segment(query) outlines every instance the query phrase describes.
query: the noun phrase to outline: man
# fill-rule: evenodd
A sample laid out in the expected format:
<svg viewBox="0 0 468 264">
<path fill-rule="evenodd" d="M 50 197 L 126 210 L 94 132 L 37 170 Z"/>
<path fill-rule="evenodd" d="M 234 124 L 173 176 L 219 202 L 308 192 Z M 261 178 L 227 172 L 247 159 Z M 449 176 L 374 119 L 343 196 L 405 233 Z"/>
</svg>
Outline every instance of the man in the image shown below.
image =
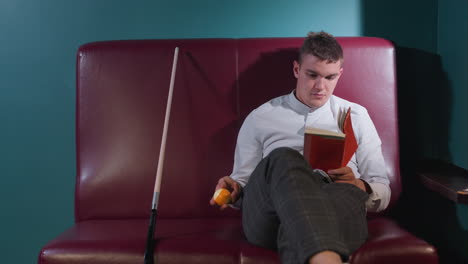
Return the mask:
<svg viewBox="0 0 468 264">
<path fill-rule="evenodd" d="M 334 37 L 324 32 L 309 33 L 300 50 L 298 61 L 293 61 L 293 73 L 297 80 L 296 87 L 291 93 L 274 99 L 262 105 L 250 113 L 244 122 L 238 136 L 233 172 L 219 180 L 216 189 L 225 188 L 231 190 L 232 200 L 242 207 L 243 228 L 248 241 L 256 245 L 278 250 L 282 263 L 341 263 L 367 239 L 366 211 L 380 211 L 386 208 L 390 199 L 390 189 L 381 148 L 381 142 L 376 130 L 365 108 L 332 95 L 343 70 L 343 50 Z M 305 127 L 310 126 L 325 129 L 339 131 L 337 117 L 350 106 L 354 132 L 358 143 L 358 148 L 347 166 L 327 171 L 333 182 L 329 181 L 302 158 Z M 227 204 L 220 208 L 225 209 Z"/>
</svg>

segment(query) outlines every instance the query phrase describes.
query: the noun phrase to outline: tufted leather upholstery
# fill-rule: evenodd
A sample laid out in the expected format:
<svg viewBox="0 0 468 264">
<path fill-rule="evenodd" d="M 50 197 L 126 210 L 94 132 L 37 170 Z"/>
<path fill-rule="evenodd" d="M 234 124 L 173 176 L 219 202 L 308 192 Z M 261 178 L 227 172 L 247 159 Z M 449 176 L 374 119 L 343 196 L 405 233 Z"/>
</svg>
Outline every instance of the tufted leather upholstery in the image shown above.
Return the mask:
<svg viewBox="0 0 468 264">
<path fill-rule="evenodd" d="M 243 119 L 253 108 L 274 97 L 290 92 L 296 86 L 291 65 L 303 38 L 273 38 L 265 39 L 133 40 L 89 43 L 79 48 L 77 59 L 76 129 L 77 169 L 75 203 L 75 225 L 44 246 L 39 255 L 39 264 L 116 263 L 142 263 L 155 174 L 157 163 L 171 70 L 174 46 L 179 46 L 180 50 L 158 212 L 156 231 L 157 242 L 155 252 L 157 263 L 280 263 L 275 252 L 250 245 L 243 237 L 239 211 L 219 211 L 208 204 L 218 177 L 230 174 L 237 134 Z M 345 55 L 344 72 L 334 94 L 366 106 L 382 138 L 384 155 L 391 180 L 392 196 L 391 205 L 395 204 L 401 191 L 399 161 L 395 63 L 395 52 L 392 43 L 382 39 L 361 37 L 340 37 L 339 41 L 343 46 Z M 401 228 L 383 212 L 369 217 L 369 241 L 352 256 L 351 263 L 438 263 L 438 258 L 434 248 Z"/>
</svg>

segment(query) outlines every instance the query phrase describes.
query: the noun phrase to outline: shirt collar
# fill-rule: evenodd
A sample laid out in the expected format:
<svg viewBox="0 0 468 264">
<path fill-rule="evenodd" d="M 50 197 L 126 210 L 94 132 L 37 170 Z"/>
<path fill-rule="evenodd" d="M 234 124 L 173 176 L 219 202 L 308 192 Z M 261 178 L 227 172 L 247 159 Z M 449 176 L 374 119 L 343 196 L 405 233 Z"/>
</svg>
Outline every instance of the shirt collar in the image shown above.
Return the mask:
<svg viewBox="0 0 468 264">
<path fill-rule="evenodd" d="M 288 103 L 294 111 L 295 111 L 301 114 L 306 114 L 314 112 L 314 111 L 330 104 L 330 99 L 322 106 L 318 108 L 312 107 L 310 107 L 298 100 L 296 96 L 295 95 L 295 90 L 294 90 L 289 94 L 288 99 Z"/>
</svg>

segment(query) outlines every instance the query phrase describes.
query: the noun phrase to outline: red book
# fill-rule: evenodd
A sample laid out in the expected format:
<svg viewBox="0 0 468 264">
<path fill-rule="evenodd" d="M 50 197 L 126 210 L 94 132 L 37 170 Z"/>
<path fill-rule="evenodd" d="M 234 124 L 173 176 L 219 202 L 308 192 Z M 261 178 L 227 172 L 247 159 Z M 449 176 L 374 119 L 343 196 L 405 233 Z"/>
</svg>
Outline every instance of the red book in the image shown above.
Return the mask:
<svg viewBox="0 0 468 264">
<path fill-rule="evenodd" d="M 338 132 L 308 127 L 305 129 L 304 142 L 304 158 L 310 163 L 312 168 L 316 169 L 320 169 L 326 172 L 331 169 L 341 168 L 346 166 L 357 149 L 357 143 L 352 126 L 350 110 L 350 107 L 347 112 L 342 115 L 339 119 L 339 126 L 342 132 Z"/>
</svg>

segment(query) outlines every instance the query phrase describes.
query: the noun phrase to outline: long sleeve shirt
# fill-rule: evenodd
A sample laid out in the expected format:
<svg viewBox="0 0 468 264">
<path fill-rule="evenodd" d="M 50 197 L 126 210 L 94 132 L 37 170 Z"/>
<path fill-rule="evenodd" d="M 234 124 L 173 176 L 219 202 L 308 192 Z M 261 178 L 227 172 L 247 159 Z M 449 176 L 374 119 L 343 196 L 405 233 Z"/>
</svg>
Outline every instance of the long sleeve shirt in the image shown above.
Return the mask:
<svg viewBox="0 0 468 264">
<path fill-rule="evenodd" d="M 368 211 L 377 212 L 386 208 L 389 204 L 391 192 L 389 186 L 389 181 L 381 148 L 381 141 L 373 123 L 366 109 L 359 105 L 335 96 L 331 96 L 327 103 L 318 108 L 312 108 L 304 104 L 297 99 L 293 91 L 289 94 L 275 98 L 255 109 L 246 118 L 239 132 L 235 153 L 233 170 L 230 176 L 242 186 L 246 185 L 251 174 L 260 161 L 276 148 L 283 147 L 288 147 L 303 153 L 305 127 L 314 127 L 339 132 L 338 119 L 341 113 L 347 111 L 351 106 L 351 117 L 354 133 L 358 144 L 358 148 L 347 166 L 353 170 L 354 175 L 368 183 L 372 190 L 366 205 Z"/>
</svg>

